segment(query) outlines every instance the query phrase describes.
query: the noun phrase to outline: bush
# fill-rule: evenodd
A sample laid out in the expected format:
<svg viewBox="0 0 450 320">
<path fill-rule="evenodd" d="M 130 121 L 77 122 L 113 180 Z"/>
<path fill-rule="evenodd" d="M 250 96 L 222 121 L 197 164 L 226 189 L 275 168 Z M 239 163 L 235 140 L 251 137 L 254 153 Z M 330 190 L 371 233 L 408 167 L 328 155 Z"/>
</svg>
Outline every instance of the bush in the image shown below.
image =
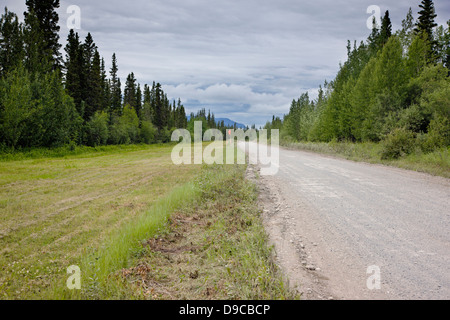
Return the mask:
<svg viewBox="0 0 450 320">
<path fill-rule="evenodd" d="M 171 141 L 171 137 L 172 133 L 170 131 L 167 127 L 165 127 L 160 130 L 159 131 L 156 137 L 157 143 L 167 143 Z"/>
<path fill-rule="evenodd" d="M 448 118 L 440 115 L 436 115 L 434 119 L 430 123 L 428 131 L 427 139 L 423 144 L 422 149 L 426 152 L 431 152 L 439 148 L 450 146 L 450 122 Z"/>
<path fill-rule="evenodd" d="M 142 143 L 149 144 L 155 142 L 155 137 L 157 132 L 155 127 L 153 126 L 151 122 L 147 121 L 143 121 L 141 125 L 140 134 L 140 140 Z"/>
<path fill-rule="evenodd" d="M 89 121 L 86 126 L 86 144 L 89 146 L 94 147 L 107 144 L 108 139 L 108 133 L 109 135 L 108 126 L 108 115 L 104 112 L 98 112 L 93 115 Z"/>
<path fill-rule="evenodd" d="M 398 124 L 403 127 L 413 132 L 417 133 L 421 132 L 425 132 L 429 124 L 431 119 L 431 115 L 418 105 L 412 105 L 410 108 L 404 109 L 399 113 L 400 117 Z"/>
<path fill-rule="evenodd" d="M 120 118 L 119 122 L 126 132 L 128 136 L 131 143 L 137 143 L 139 139 L 139 119 L 134 108 L 133 109 L 130 105 L 126 105 L 123 110 L 123 114 Z"/>
<path fill-rule="evenodd" d="M 126 144 L 130 144 L 131 142 L 126 129 L 119 121 L 116 121 L 111 127 L 110 126 L 108 143 L 111 144 L 115 145 Z"/>
<path fill-rule="evenodd" d="M 415 137 L 414 133 L 410 131 L 403 128 L 398 128 L 391 132 L 382 143 L 382 148 L 381 157 L 383 160 L 390 159 L 397 159 L 404 156 L 410 154 L 414 150 L 415 144 Z"/>
<path fill-rule="evenodd" d="M 137 143 L 139 139 L 139 119 L 134 109 L 130 106 L 126 105 L 123 110 L 123 114 L 120 117 L 113 119 L 113 124 L 110 128 L 110 135 L 108 140 L 110 144 L 124 144 Z"/>
</svg>

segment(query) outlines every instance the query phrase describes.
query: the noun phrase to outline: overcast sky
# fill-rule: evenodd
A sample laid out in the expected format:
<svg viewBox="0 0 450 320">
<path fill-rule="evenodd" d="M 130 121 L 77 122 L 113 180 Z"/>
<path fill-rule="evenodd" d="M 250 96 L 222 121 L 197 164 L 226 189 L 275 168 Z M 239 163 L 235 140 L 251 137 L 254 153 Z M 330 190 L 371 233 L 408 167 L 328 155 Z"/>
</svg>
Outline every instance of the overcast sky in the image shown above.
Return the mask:
<svg viewBox="0 0 450 320">
<path fill-rule="evenodd" d="M 203 107 L 210 109 L 219 117 L 226 117 L 242 123 L 262 125 L 274 115 L 281 116 L 289 111 L 290 102 L 308 90 L 314 98 L 320 84 L 334 79 L 340 63 L 345 61 L 347 40 L 366 40 L 371 31 L 366 27 L 370 14 L 366 12 L 370 5 L 378 5 L 383 13 L 389 9 L 394 31 L 398 29 L 411 6 L 416 19 L 420 1 L 336 0 L 317 0 L 313 1 L 293 0 L 234 0 L 230 1 L 206 0 L 104 0 L 62 0 L 60 9 L 61 43 L 65 45 L 68 31 L 67 24 L 67 8 L 72 4 L 81 8 L 81 29 L 77 30 L 83 39 L 90 31 L 109 69 L 112 53 L 117 53 L 120 76 L 123 84 L 129 72 L 134 72 L 139 83 L 151 85 L 153 81 L 160 82 L 171 100 L 181 98 L 189 113 Z M 450 19 L 450 0 L 434 0 L 439 25 Z M 25 0 L 2 0 L 8 8 L 21 16 L 25 8 Z"/>
</svg>

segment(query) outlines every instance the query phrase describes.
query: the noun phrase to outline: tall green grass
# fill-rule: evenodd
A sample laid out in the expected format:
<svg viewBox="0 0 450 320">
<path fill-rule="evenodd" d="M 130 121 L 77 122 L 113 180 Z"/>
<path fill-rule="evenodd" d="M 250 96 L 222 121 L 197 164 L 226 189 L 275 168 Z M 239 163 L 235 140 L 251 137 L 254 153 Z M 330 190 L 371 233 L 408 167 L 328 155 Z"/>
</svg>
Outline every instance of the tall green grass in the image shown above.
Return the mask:
<svg viewBox="0 0 450 320">
<path fill-rule="evenodd" d="M 142 250 L 144 242 L 157 234 L 166 227 L 169 216 L 178 209 L 191 204 L 198 198 L 199 190 L 193 181 L 175 189 L 170 194 L 156 203 L 144 214 L 113 234 L 104 244 L 101 248 L 92 252 L 87 252 L 82 259 L 79 266 L 81 270 L 82 284 L 82 290 L 70 290 L 63 284 L 59 283 L 54 286 L 49 298 L 54 299 L 113 299 L 128 298 L 120 281 L 112 276 L 114 272 L 131 266 Z"/>
</svg>

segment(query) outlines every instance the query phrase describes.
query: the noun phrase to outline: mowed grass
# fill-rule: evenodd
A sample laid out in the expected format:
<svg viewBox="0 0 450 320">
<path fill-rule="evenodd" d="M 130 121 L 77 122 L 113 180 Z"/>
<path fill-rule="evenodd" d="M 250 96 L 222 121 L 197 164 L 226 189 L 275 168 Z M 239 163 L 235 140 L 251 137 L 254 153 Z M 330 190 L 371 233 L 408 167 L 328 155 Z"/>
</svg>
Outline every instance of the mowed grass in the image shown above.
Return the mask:
<svg viewBox="0 0 450 320">
<path fill-rule="evenodd" d="M 48 297 L 53 287 L 65 283 L 68 276 L 66 270 L 70 265 L 77 264 L 90 252 L 101 249 L 112 235 L 123 229 L 129 222 L 138 219 L 154 205 L 162 202 L 165 197 L 176 198 L 176 189 L 181 190 L 198 174 L 199 166 L 173 166 L 170 156 L 173 145 L 165 146 L 138 146 L 127 148 L 112 148 L 66 156 L 41 158 L 33 155 L 32 159 L 0 161 L 0 299 L 30 299 Z"/>
</svg>

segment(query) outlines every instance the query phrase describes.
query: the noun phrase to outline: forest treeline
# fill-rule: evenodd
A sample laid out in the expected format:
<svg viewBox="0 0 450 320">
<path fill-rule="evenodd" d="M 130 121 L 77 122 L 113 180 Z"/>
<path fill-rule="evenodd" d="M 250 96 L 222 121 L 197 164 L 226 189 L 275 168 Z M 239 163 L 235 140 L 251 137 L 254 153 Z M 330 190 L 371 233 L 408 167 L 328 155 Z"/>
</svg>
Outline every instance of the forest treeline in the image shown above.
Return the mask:
<svg viewBox="0 0 450 320">
<path fill-rule="evenodd" d="M 321 142 L 342 141 L 365 142 L 383 142 L 386 147 L 383 153 L 383 158 L 395 158 L 409 153 L 419 146 L 424 152 L 430 152 L 438 148 L 450 146 L 450 81 L 449 75 L 450 63 L 450 19 L 445 26 L 439 26 L 434 22 L 437 17 L 432 0 L 423 0 L 419 6 L 419 18 L 415 22 L 411 8 L 402 23 L 402 29 L 394 33 L 388 10 L 384 15 L 381 26 L 377 26 L 374 18 L 372 32 L 366 41 L 352 46 L 348 41 L 348 60 L 340 68 L 335 79 L 320 86 L 317 99 L 311 100 L 306 92 L 299 99 L 293 100 L 289 113 L 282 118 L 276 117 L 266 124 L 265 129 L 280 129 L 283 141 L 302 141 Z"/>
<path fill-rule="evenodd" d="M 89 32 L 84 40 L 72 29 L 69 34 L 64 49 L 59 42 L 59 18 L 56 11 L 60 4 L 58 0 L 26 0 L 27 10 L 24 14 L 24 23 L 20 22 L 17 15 L 5 8 L 0 20 L 0 149 L 14 150 L 18 148 L 55 147 L 66 145 L 79 145 L 96 146 L 109 144 L 152 143 L 170 142 L 172 131 L 179 128 L 193 128 L 193 122 L 199 120 L 204 122 L 204 129 L 217 128 L 225 132 L 226 128 L 224 123 L 216 123 L 214 114 L 203 109 L 196 114 L 191 114 L 188 122 L 185 109 L 180 99 L 173 101 L 169 100 L 160 83 L 145 84 L 142 88 L 131 71 L 125 81 L 124 91 L 118 73 L 119 69 L 116 54 L 112 56 L 111 69 L 106 71 L 104 58 L 100 54 L 92 36 Z"/>
</svg>

